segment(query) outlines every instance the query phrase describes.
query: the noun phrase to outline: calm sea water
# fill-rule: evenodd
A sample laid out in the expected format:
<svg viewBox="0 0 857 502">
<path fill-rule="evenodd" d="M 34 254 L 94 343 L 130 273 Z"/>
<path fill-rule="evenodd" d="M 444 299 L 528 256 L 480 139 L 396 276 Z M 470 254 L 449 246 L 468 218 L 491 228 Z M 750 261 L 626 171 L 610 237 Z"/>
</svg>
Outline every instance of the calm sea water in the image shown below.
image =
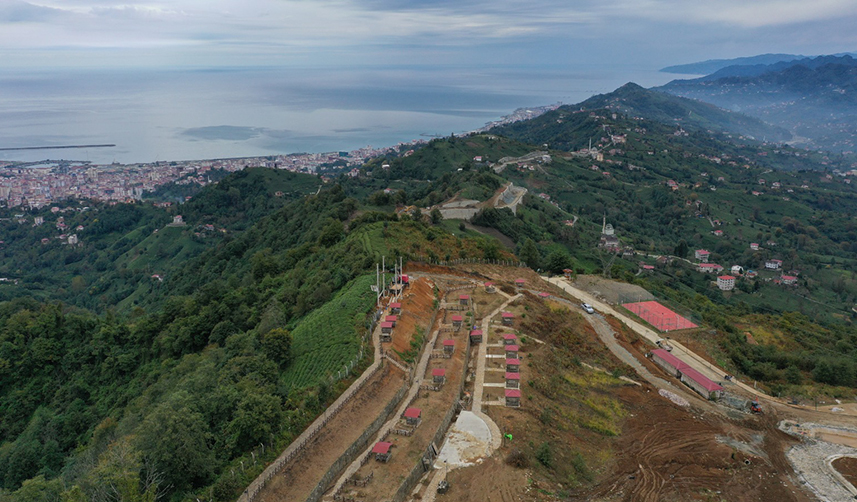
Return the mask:
<svg viewBox="0 0 857 502">
<path fill-rule="evenodd" d="M 671 75 L 644 68 L 616 68 L 587 66 L 570 69 L 542 68 L 403 67 L 360 69 L 279 68 L 174 70 L 126 70 L 0 71 L 0 148 L 84 144 L 116 143 L 115 148 L 0 152 L 0 159 L 33 160 L 64 158 L 102 163 L 116 162 L 128 163 L 349 150 L 369 145 L 379 147 L 414 139 L 473 130 L 520 107 L 579 102 L 594 94 L 608 92 L 631 80 L 646 87 L 666 83 Z"/>
</svg>

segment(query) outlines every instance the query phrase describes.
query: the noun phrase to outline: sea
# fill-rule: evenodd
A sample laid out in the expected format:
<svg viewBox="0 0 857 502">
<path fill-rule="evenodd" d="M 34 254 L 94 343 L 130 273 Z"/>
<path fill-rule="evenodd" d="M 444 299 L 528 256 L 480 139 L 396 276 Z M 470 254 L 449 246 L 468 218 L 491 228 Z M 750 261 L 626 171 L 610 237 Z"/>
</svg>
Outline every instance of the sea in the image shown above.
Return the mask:
<svg viewBox="0 0 857 502">
<path fill-rule="evenodd" d="M 114 144 L 107 148 L 0 151 L 0 160 L 40 161 L 64 159 L 102 164 L 211 159 L 354 150 L 358 148 L 391 146 L 401 142 L 469 132 L 522 107 L 534 107 L 557 103 L 574 104 L 596 94 L 609 92 L 631 80 L 645 87 L 664 84 L 675 77 L 652 68 L 604 65 L 564 67 L 442 66 L 193 68 L 0 70 L 0 148 Z"/>
</svg>

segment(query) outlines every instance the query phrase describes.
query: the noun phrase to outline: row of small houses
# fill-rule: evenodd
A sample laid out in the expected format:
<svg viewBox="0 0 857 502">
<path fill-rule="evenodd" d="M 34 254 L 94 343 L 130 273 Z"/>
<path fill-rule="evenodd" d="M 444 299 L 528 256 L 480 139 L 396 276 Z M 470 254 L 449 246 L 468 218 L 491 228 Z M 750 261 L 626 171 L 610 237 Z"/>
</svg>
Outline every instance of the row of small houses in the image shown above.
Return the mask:
<svg viewBox="0 0 857 502">
<path fill-rule="evenodd" d="M 651 359 L 668 373 L 678 378 L 692 389 L 707 399 L 716 400 L 720 399 L 723 395 L 723 388 L 718 384 L 706 377 L 696 370 L 691 367 L 676 356 L 664 349 L 655 349 L 650 352 Z"/>
<path fill-rule="evenodd" d="M 391 311 L 391 315 L 386 315 L 384 319 L 380 324 L 381 332 L 381 337 L 380 335 L 381 342 L 392 342 L 392 334 L 402 310 L 402 306 L 400 302 L 394 302 L 389 305 Z"/>
</svg>

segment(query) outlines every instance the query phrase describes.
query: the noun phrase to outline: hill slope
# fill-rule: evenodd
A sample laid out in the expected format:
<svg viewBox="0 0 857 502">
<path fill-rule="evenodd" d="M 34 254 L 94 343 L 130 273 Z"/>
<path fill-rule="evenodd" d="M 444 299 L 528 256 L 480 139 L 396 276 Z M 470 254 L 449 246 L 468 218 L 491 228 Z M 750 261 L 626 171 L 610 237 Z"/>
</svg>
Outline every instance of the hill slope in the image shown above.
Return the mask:
<svg viewBox="0 0 857 502">
<path fill-rule="evenodd" d="M 532 120 L 495 128 L 492 132 L 513 137 L 522 141 L 534 143 L 548 143 L 560 148 L 557 144 L 569 144 L 563 139 L 572 133 L 578 134 L 586 132 L 594 135 L 595 131 L 576 130 L 574 125 L 557 122 L 559 115 L 568 116 L 570 112 L 581 110 L 598 110 L 603 109 L 629 116 L 643 118 L 692 130 L 709 130 L 722 133 L 732 133 L 759 139 L 764 138 L 771 141 L 784 141 L 790 138 L 790 134 L 783 129 L 766 124 L 757 119 L 744 115 L 727 111 L 712 105 L 648 90 L 633 83 L 629 83 L 610 93 L 595 96 L 575 105 L 564 106 Z M 533 131 L 531 135 L 521 134 L 524 130 Z"/>
<path fill-rule="evenodd" d="M 693 98 L 747 114 L 788 129 L 804 141 L 807 146 L 828 149 L 836 151 L 853 150 L 857 141 L 857 99 L 854 92 L 857 87 L 857 61 L 849 56 L 835 57 L 822 57 L 753 68 L 728 68 L 707 77 L 691 80 L 677 80 L 655 89 L 678 96 Z"/>
</svg>

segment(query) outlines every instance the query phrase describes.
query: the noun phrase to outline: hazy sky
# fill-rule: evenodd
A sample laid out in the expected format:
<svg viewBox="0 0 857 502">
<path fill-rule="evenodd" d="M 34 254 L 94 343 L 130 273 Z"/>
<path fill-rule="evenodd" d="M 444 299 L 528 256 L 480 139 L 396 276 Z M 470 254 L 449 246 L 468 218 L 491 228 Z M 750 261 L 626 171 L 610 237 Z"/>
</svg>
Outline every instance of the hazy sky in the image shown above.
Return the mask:
<svg viewBox="0 0 857 502">
<path fill-rule="evenodd" d="M 514 0 L 141 0 L 124 3 L 110 0 L 0 0 L 0 71 L 21 67 L 100 66 L 373 65 L 485 65 L 567 64 L 574 63 L 635 64 L 649 68 L 713 58 L 745 56 L 775 51 L 810 55 L 857 50 L 857 1 L 851 0 Z"/>
</svg>

